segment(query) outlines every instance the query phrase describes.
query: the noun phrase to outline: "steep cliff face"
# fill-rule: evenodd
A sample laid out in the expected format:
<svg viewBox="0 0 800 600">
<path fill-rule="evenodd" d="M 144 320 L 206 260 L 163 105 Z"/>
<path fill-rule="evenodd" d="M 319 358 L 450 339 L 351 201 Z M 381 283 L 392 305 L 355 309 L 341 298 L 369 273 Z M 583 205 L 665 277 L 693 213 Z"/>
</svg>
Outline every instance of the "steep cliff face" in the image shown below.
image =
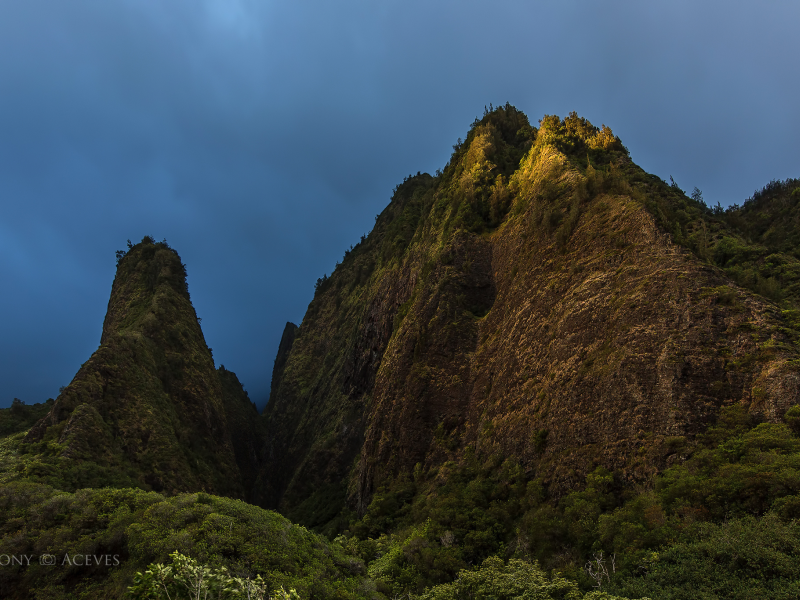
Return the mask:
<svg viewBox="0 0 800 600">
<path fill-rule="evenodd" d="M 680 448 L 714 421 L 721 405 L 743 403 L 763 418 L 775 420 L 800 399 L 797 335 L 791 305 L 781 307 L 733 282 L 708 256 L 719 239 L 744 239 L 718 215 L 634 165 L 617 137 L 572 114 L 566 120 L 546 116 L 537 131 L 520 112 L 507 105 L 478 120 L 441 174 L 412 176 L 399 186 L 375 228 L 320 286 L 296 335 L 280 381 L 265 412 L 269 428 L 268 461 L 259 478 L 260 502 L 283 508 L 293 518 L 318 527 L 334 518 L 343 505 L 362 512 L 376 489 L 405 473 L 435 473 L 439 465 L 469 456 L 512 457 L 556 494 L 581 483 L 589 471 L 601 465 L 637 482 L 681 458 Z"/>
<path fill-rule="evenodd" d="M 44 481 L 62 489 L 105 486 L 134 486 L 169 492 L 202 490 L 237 497 L 244 497 L 258 467 L 252 454 L 261 444 L 259 434 L 247 420 L 257 421 L 257 412 L 233 373 L 222 370 L 217 372 L 189 297 L 185 270 L 176 251 L 147 237 L 120 259 L 98 348 L 56 400 L 50 412 L 31 429 L 22 448 L 32 458 L 21 477 Z M 234 437 L 232 424 L 238 428 Z"/>
<path fill-rule="evenodd" d="M 778 345 L 788 340 L 780 331 L 780 313 L 763 300 L 728 286 L 724 277 L 695 260 L 658 230 L 648 212 L 624 196 L 609 195 L 585 207 L 562 251 L 546 234 L 533 234 L 523 244 L 525 221 L 509 225 L 489 242 L 469 235 L 456 236 L 448 249 L 453 262 L 435 265 L 429 280 L 417 284 L 408 312 L 385 351 L 377 377 L 353 494 L 363 504 L 377 484 L 402 470 L 411 471 L 418 462 L 424 470 L 439 465 L 467 446 L 484 455 L 512 456 L 541 474 L 550 485 L 566 491 L 581 483 L 585 474 L 600 465 L 638 481 L 677 458 L 672 449 L 675 437 L 695 435 L 714 421 L 719 405 L 741 400 L 777 419 L 798 397 L 795 373 Z M 770 394 L 764 390 L 786 385 L 786 390 Z"/>
<path fill-rule="evenodd" d="M 273 367 L 270 391 L 270 395 L 273 396 L 278 388 L 283 377 L 283 373 L 295 338 L 298 327 L 293 323 L 287 322 L 283 331 L 278 350 Z"/>
</svg>

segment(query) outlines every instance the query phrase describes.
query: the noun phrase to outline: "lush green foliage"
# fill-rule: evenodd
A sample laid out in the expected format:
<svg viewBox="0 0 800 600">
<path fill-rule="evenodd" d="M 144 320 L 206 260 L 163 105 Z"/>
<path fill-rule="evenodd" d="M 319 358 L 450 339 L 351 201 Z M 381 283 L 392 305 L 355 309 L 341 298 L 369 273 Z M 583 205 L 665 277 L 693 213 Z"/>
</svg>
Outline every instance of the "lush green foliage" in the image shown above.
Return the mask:
<svg viewBox="0 0 800 600">
<path fill-rule="evenodd" d="M 0 555 L 54 555 L 58 561 L 55 566 L 40 565 L 35 558 L 29 565 L 0 568 L 0 596 L 7 598 L 23 597 L 60 598 L 123 598 L 137 571 L 144 571 L 151 563 L 163 563 L 176 551 L 206 566 L 210 574 L 220 574 L 223 566 L 230 577 L 256 581 L 261 576 L 269 592 L 295 588 L 302 598 L 361 598 L 370 596 L 370 586 L 362 577 L 364 567 L 360 560 L 345 555 L 339 547 L 273 513 L 239 501 L 203 494 L 183 494 L 171 497 L 135 489 L 85 489 L 72 494 L 59 492 L 38 484 L 16 482 L 0 487 Z M 63 563 L 63 557 L 76 555 L 117 556 L 118 564 L 102 562 L 90 567 Z"/>
<path fill-rule="evenodd" d="M 254 579 L 232 576 L 226 567 L 210 568 L 176 551 L 170 554 L 172 565 L 164 565 L 160 563 L 151 564 L 144 573 L 138 572 L 134 579 L 134 585 L 129 588 L 131 597 L 135 600 L 192 600 L 200 598 L 214 600 L 301 600 L 295 589 L 286 591 L 282 587 L 269 596 L 266 583 L 259 574 Z"/>
<path fill-rule="evenodd" d="M 37 403 L 29 405 L 17 398 L 14 398 L 10 407 L 5 409 L 0 409 L 0 437 L 28 430 L 34 423 L 46 415 L 53 405 L 53 399 L 49 399 L 44 403 Z"/>
<path fill-rule="evenodd" d="M 461 570 L 454 582 L 435 586 L 419 596 L 419 600 L 469 600 L 473 599 L 518 600 L 625 600 L 620 597 L 597 591 L 586 594 L 581 593 L 574 581 L 567 580 L 557 574 L 550 578 L 535 564 L 517 559 L 511 559 L 506 563 L 498 557 L 492 557 L 485 560 L 477 570 Z"/>
<path fill-rule="evenodd" d="M 480 233 L 495 228 L 503 221 L 511 206 L 513 196 L 508 180 L 518 167 L 523 156 L 532 146 L 537 130 L 531 126 L 526 116 L 511 105 L 507 104 L 484 114 L 481 120 L 476 119 L 466 139 L 455 146 L 453 155 L 437 182 L 437 188 L 432 195 L 432 216 L 434 220 L 441 219 L 444 237 L 459 229 Z"/>
<path fill-rule="evenodd" d="M 795 179 L 772 182 L 756 193 L 741 206 L 734 204 L 727 209 L 718 206 L 711 209 L 703 203 L 701 194 L 690 199 L 674 182 L 671 186 L 629 164 L 626 168 L 626 178 L 640 190 L 646 192 L 645 203 L 676 242 L 689 248 L 699 257 L 719 267 L 736 283 L 776 302 L 784 302 L 786 309 L 797 309 L 800 305 L 800 206 L 800 181 Z"/>
<path fill-rule="evenodd" d="M 788 254 L 800 259 L 800 179 L 787 179 L 783 181 L 774 180 L 756 192 L 740 206 L 733 204 L 725 213 L 725 220 L 734 228 L 756 243 L 762 244 L 773 250 Z"/>
<path fill-rule="evenodd" d="M 720 524 L 702 523 L 695 526 L 677 543 L 667 546 L 643 560 L 638 576 L 615 580 L 610 588 L 614 592 L 634 597 L 644 595 L 665 600 L 751 600 L 786 599 L 800 597 L 800 523 L 794 520 L 786 522 L 772 512 L 761 518 L 749 516 L 729 520 Z"/>
<path fill-rule="evenodd" d="M 800 546 L 800 527 L 791 520 L 800 516 L 800 407 L 788 410 L 785 424 L 758 423 L 738 404 L 722 411 L 719 421 L 692 445 L 681 437 L 670 441 L 675 451 L 687 454 L 687 459 L 656 478 L 651 489 L 635 493 L 616 475 L 600 468 L 587 477 L 584 487 L 560 498 L 551 497 L 540 481 L 530 478 L 512 461 L 491 457 L 482 463 L 473 457 L 462 465 L 446 464 L 438 472 L 399 478 L 391 487 L 377 491 L 365 516 L 351 525 L 351 537 L 338 539 L 349 551 L 360 555 L 368 564 L 369 573 L 387 593 L 417 592 L 464 577 L 462 570 L 494 555 L 536 561 L 578 581 L 585 590 L 598 584 L 598 564 L 605 568 L 608 576 L 599 578 L 601 587 L 629 596 L 647 595 L 673 598 L 785 598 L 790 587 Z M 749 536 L 754 540 L 753 553 L 730 554 L 735 544 L 720 545 L 734 534 L 741 545 Z M 745 595 L 746 581 L 762 595 Z M 665 595 L 668 588 L 676 590 L 674 596 Z M 691 596 L 691 589 L 706 595 Z"/>
<path fill-rule="evenodd" d="M 540 121 L 539 142 L 555 145 L 564 154 L 576 156 L 585 155 L 588 162 L 607 162 L 613 155 L 605 154 L 609 152 L 620 152 L 627 155 L 628 151 L 622 144 L 619 138 L 613 134 L 612 130 L 604 124 L 601 129 L 593 125 L 586 119 L 578 116 L 575 112 L 571 112 L 564 120 L 554 115 L 547 115 Z"/>
</svg>

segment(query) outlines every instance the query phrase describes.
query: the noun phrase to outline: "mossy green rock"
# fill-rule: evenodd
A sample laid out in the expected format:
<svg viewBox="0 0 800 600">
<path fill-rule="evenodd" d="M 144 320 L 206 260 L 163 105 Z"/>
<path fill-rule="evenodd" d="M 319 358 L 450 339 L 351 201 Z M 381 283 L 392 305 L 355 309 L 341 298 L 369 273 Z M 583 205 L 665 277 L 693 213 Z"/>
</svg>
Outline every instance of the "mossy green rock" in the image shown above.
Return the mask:
<svg viewBox="0 0 800 600">
<path fill-rule="evenodd" d="M 42 482 L 64 490 L 111 485 L 133 486 L 165 492 L 204 491 L 235 497 L 246 497 L 256 473 L 260 446 L 257 412 L 233 373 L 216 369 L 188 294 L 185 268 L 176 252 L 164 242 L 156 243 L 148 236 L 120 258 L 99 347 L 56 400 L 49 413 L 30 430 L 19 450 L 25 459 L 17 477 Z"/>
</svg>

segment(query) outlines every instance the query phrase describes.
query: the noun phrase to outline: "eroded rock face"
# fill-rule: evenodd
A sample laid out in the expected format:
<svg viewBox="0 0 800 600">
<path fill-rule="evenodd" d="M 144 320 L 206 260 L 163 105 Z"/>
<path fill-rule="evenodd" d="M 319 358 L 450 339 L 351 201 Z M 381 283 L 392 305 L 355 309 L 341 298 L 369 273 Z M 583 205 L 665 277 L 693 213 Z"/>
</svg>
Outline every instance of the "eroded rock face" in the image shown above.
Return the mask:
<svg viewBox="0 0 800 600">
<path fill-rule="evenodd" d="M 354 500 L 363 508 L 376 484 L 420 463 L 424 470 L 451 458 L 467 445 L 482 453 L 515 457 L 529 468 L 539 471 L 554 491 L 571 489 L 598 465 L 620 472 L 632 480 L 642 480 L 667 464 L 671 451 L 669 438 L 694 436 L 713 423 L 720 405 L 744 401 L 774 420 L 798 400 L 796 373 L 786 373 L 784 359 L 765 357 L 744 368 L 735 366 L 736 361 L 750 360 L 769 339 L 781 339 L 774 307 L 741 290 L 724 306 L 714 290 L 728 281 L 696 260 L 657 229 L 649 213 L 626 198 L 609 196 L 588 205 L 563 253 L 539 236 L 523 237 L 524 220 L 499 232 L 488 242 L 476 235 L 457 238 L 453 265 L 439 266 L 429 283 L 419 286 L 418 296 L 385 352 L 373 392 L 374 398 L 358 467 L 360 480 Z M 753 387 L 764 390 L 754 398 Z"/>
<path fill-rule="evenodd" d="M 492 124 L 491 117 L 473 131 L 441 177 L 418 176 L 401 185 L 371 234 L 342 264 L 309 306 L 268 413 L 270 460 L 260 477 L 271 486 L 266 502 L 317 525 L 337 511 L 314 512 L 315 504 L 345 502 L 354 510 L 363 511 L 377 487 L 417 468 L 425 471 L 470 452 L 514 458 L 558 495 L 582 483 L 586 474 L 601 465 L 637 482 L 681 459 L 679 449 L 715 420 L 721 405 L 740 402 L 765 418 L 777 421 L 790 405 L 798 402 L 797 346 L 788 338 L 781 313 L 774 304 L 733 284 L 723 273 L 675 242 L 654 220 L 650 197 L 669 187 L 633 166 L 617 138 L 586 142 L 594 159 L 575 158 L 548 130 L 524 139 Z M 500 167 L 527 150 L 514 171 Z"/>
<path fill-rule="evenodd" d="M 30 453 L 41 453 L 48 482 L 61 489 L 109 485 L 130 485 L 172 492 L 201 490 L 244 498 L 260 465 L 250 460 L 248 446 L 259 449 L 264 442 L 244 423 L 237 432 L 235 445 L 229 421 L 257 421 L 257 412 L 232 372 L 217 373 L 189 298 L 184 267 L 175 251 L 146 237 L 121 259 L 112 289 L 100 346 L 56 400 L 50 413 L 33 427 L 26 438 Z M 236 458 L 240 459 L 247 475 L 244 480 Z"/>
</svg>

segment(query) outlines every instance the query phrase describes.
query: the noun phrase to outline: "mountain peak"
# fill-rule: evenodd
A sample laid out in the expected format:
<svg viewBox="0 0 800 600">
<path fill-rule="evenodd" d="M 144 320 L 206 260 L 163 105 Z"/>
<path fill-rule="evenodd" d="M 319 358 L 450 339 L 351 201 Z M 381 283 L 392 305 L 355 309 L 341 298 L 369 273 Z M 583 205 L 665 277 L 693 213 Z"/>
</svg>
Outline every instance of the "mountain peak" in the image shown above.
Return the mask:
<svg viewBox="0 0 800 600">
<path fill-rule="evenodd" d="M 337 506 L 363 512 L 376 491 L 409 478 L 436 486 L 445 465 L 478 461 L 514 462 L 533 475 L 556 497 L 576 487 L 595 467 L 617 472 L 621 481 L 642 482 L 678 459 L 668 440 L 691 440 L 714 422 L 722 406 L 741 403 L 752 413 L 774 422 L 798 400 L 796 333 L 788 327 L 797 311 L 781 310 L 753 290 L 777 290 L 782 276 L 787 295 L 797 288 L 792 269 L 779 273 L 768 248 L 744 247 L 744 241 L 705 205 L 636 166 L 614 131 L 571 113 L 565 118 L 547 114 L 536 129 L 516 108 L 509 105 L 488 111 L 455 146 L 449 163 L 434 177 L 420 175 L 404 180 L 368 235 L 318 288 L 266 410 L 272 459 L 262 472 L 267 501 L 311 525 L 336 530 Z M 739 254 L 718 268 L 711 261 L 725 249 Z M 781 198 L 794 193 L 789 182 L 780 189 Z"/>
<path fill-rule="evenodd" d="M 145 328 L 150 331 L 154 331 L 152 316 L 161 324 L 159 315 L 163 315 L 165 311 L 157 309 L 159 305 L 179 303 L 189 307 L 192 311 L 186 278 L 186 269 L 177 252 L 168 245 L 166 241 L 156 242 L 149 236 L 145 236 L 141 242 L 130 246 L 128 250 L 118 252 L 117 271 L 113 284 L 107 312 L 104 322 L 101 345 L 113 334 L 126 330 Z"/>
<path fill-rule="evenodd" d="M 255 411 L 235 375 L 216 370 L 190 298 L 186 282 L 186 271 L 177 252 L 164 242 L 155 242 L 149 236 L 118 255 L 118 268 L 112 288 L 100 346 L 57 398 L 49 414 L 33 427 L 26 438 L 30 453 L 46 466 L 41 479 L 62 490 L 88 486 L 129 485 L 172 492 L 204 490 L 243 498 L 252 483 L 243 481 L 237 458 L 244 459 L 247 473 L 254 471 L 248 440 L 232 442 L 228 421 Z"/>
</svg>

